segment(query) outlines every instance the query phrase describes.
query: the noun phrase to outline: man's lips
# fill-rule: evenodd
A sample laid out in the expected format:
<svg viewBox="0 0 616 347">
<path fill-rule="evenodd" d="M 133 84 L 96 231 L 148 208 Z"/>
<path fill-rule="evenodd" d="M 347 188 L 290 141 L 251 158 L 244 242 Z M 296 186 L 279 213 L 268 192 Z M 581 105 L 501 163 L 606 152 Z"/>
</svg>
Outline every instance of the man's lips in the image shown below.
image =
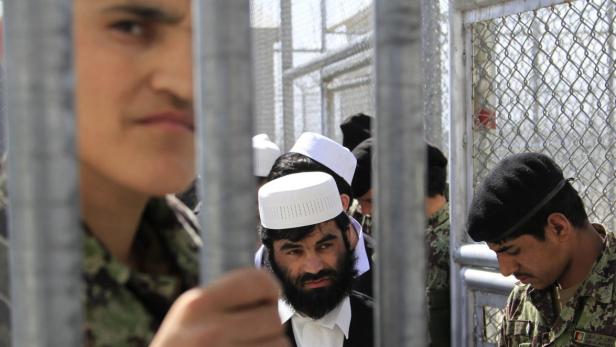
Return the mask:
<svg viewBox="0 0 616 347">
<path fill-rule="evenodd" d="M 194 118 L 192 112 L 174 111 L 148 115 L 140 118 L 135 121 L 136 124 L 148 126 L 157 126 L 173 128 L 177 128 L 194 132 Z"/>
<path fill-rule="evenodd" d="M 316 280 L 313 280 L 304 282 L 304 286 L 311 289 L 324 287 L 329 286 L 332 282 L 330 278 L 327 277 Z"/>
<path fill-rule="evenodd" d="M 527 284 L 531 278 L 531 276 L 527 275 L 515 275 L 516 279 L 517 279 L 524 284 Z"/>
</svg>

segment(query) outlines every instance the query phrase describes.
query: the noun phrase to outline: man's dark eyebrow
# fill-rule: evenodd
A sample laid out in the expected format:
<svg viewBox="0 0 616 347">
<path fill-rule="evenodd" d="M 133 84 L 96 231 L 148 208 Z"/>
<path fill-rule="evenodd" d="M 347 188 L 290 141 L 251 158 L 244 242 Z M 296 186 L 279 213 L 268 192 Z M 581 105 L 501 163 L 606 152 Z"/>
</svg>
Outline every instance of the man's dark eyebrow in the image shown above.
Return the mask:
<svg viewBox="0 0 616 347">
<path fill-rule="evenodd" d="M 328 234 L 318 241 L 317 240 L 317 244 L 325 243 L 326 242 L 337 239 L 336 235 Z"/>
<path fill-rule="evenodd" d="M 120 13 L 129 14 L 138 17 L 143 20 L 148 21 L 159 22 L 167 24 L 176 24 L 182 21 L 182 15 L 172 13 L 160 8 L 141 4 L 122 4 L 109 7 L 102 11 L 106 13 Z"/>
<path fill-rule="evenodd" d="M 282 251 L 288 250 L 295 249 L 302 247 L 298 244 L 297 243 L 285 242 L 280 248 L 281 252 Z"/>
<path fill-rule="evenodd" d="M 510 245 L 508 246 L 503 246 L 503 247 L 496 250 L 494 251 L 497 253 L 501 253 L 505 252 L 513 247 Z"/>
</svg>

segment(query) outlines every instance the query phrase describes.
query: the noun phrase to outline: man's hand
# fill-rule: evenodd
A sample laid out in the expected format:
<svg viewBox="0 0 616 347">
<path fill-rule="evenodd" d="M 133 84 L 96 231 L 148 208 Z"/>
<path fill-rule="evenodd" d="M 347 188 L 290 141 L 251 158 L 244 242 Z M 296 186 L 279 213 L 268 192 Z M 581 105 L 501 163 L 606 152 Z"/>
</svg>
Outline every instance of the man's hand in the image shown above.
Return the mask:
<svg viewBox="0 0 616 347">
<path fill-rule="evenodd" d="M 169 346 L 188 347 L 222 347 L 251 346 L 285 347 L 289 346 L 278 315 L 277 306 L 279 288 L 272 276 L 261 270 L 245 269 L 232 272 L 206 288 L 193 289 L 180 296 L 171 308 L 154 339 L 149 347 L 165 347 Z"/>
</svg>

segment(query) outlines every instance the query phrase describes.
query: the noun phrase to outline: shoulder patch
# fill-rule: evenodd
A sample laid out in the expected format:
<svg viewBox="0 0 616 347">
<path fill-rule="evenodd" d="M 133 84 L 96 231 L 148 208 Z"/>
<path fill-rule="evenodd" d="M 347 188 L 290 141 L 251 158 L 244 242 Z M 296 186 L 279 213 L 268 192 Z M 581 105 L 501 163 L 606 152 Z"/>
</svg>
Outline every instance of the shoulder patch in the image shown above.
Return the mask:
<svg viewBox="0 0 616 347">
<path fill-rule="evenodd" d="M 616 337 L 612 336 L 593 333 L 583 331 L 579 330 L 575 330 L 573 335 L 573 339 L 575 343 L 583 344 L 588 346 L 601 347 L 612 347 L 616 346 Z"/>
</svg>

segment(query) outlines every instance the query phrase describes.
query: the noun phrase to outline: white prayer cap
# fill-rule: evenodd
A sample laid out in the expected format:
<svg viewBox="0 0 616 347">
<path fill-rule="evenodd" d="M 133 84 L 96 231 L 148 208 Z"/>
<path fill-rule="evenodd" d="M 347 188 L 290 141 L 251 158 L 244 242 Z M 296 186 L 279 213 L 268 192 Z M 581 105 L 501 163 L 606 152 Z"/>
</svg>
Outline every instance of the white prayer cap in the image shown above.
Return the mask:
<svg viewBox="0 0 616 347">
<path fill-rule="evenodd" d="M 291 149 L 290 152 L 300 153 L 326 166 L 340 176 L 350 185 L 351 185 L 357 161 L 353 154 L 349 150 L 333 140 L 317 133 L 309 132 L 305 132 L 299 137 L 297 141 Z"/>
<path fill-rule="evenodd" d="M 331 175 L 321 172 L 301 172 L 303 173 L 290 174 L 271 181 L 262 186 L 258 192 L 259 212 L 262 226 L 269 229 L 288 229 L 321 223 L 333 219 L 343 211 L 341 200 L 335 181 Z"/>
<path fill-rule="evenodd" d="M 267 134 L 259 134 L 252 137 L 254 161 L 254 175 L 260 177 L 267 177 L 275 161 L 281 154 L 280 148 L 273 142 L 269 138 Z"/>
</svg>

